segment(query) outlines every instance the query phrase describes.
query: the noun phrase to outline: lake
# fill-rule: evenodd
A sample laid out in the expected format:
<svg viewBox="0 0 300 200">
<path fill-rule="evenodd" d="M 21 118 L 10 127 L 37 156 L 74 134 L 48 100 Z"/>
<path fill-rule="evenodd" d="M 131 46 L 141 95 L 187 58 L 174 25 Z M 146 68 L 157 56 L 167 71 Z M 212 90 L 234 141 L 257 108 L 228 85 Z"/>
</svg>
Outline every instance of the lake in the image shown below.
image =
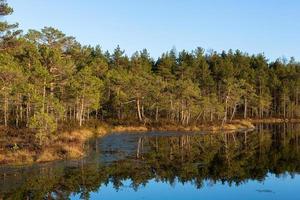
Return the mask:
<svg viewBox="0 0 300 200">
<path fill-rule="evenodd" d="M 296 200 L 300 199 L 298 192 L 300 188 L 300 124 L 261 124 L 256 126 L 256 130 L 248 131 L 213 133 L 158 132 L 132 133 L 117 133 L 108 135 L 103 138 L 90 141 L 86 146 L 89 155 L 81 160 L 61 161 L 30 166 L 13 167 L 5 166 L 0 167 L 0 199 L 72 199 L 99 199 L 108 200 L 131 199 L 151 200 L 208 199 L 279 200 L 291 199 Z"/>
</svg>

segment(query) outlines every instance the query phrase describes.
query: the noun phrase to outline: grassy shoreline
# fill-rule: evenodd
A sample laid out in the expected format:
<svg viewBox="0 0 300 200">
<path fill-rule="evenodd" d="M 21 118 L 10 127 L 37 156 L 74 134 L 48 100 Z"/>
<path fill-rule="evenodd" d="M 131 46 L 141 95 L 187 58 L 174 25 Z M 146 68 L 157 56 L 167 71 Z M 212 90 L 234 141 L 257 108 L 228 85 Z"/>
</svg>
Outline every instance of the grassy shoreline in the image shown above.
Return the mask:
<svg viewBox="0 0 300 200">
<path fill-rule="evenodd" d="M 230 123 L 222 125 L 209 124 L 196 126 L 165 125 L 156 125 L 150 126 L 138 125 L 134 126 L 126 125 L 114 125 L 103 124 L 88 128 L 83 128 L 75 130 L 64 131 L 59 134 L 49 137 L 44 147 L 40 148 L 33 145 L 23 146 L 18 145 L 18 141 L 22 141 L 23 143 L 30 142 L 33 137 L 29 137 L 28 141 L 20 139 L 18 135 L 14 140 L 7 140 L 11 142 L 4 149 L 0 149 L 0 165 L 20 165 L 38 163 L 69 159 L 77 159 L 85 156 L 85 145 L 88 140 L 97 137 L 101 137 L 111 133 L 120 132 L 130 132 L 161 131 L 184 131 L 188 132 L 197 131 L 206 131 L 210 132 L 227 131 L 233 131 L 251 129 L 255 128 L 254 123 L 278 123 L 287 122 L 287 121 L 280 119 L 270 119 L 258 120 L 250 119 L 248 120 L 234 120 Z M 300 120 L 290 120 L 289 122 L 300 122 Z"/>
<path fill-rule="evenodd" d="M 300 123 L 300 119 L 294 119 L 296 118 L 291 119 L 285 118 L 287 119 L 279 118 L 268 118 L 264 119 L 250 119 L 248 120 L 252 123 Z"/>
</svg>

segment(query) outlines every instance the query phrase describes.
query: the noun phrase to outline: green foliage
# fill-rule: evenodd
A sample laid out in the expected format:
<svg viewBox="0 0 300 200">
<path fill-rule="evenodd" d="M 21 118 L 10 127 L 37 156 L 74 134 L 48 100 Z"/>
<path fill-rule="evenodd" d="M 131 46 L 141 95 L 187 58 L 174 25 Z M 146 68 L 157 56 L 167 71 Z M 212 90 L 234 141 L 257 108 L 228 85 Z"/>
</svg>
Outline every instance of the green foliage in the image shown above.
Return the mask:
<svg viewBox="0 0 300 200">
<path fill-rule="evenodd" d="M 75 90 L 75 96 L 79 97 L 83 102 L 84 100 L 84 107 L 86 107 L 92 109 L 98 109 L 100 105 L 99 104 L 101 96 L 103 89 L 103 85 L 102 81 L 95 76 L 93 74 L 91 67 L 85 67 L 75 74 L 73 81 L 71 81 L 71 87 L 74 92 Z"/>
<path fill-rule="evenodd" d="M 48 136 L 56 131 L 57 127 L 57 125 L 54 117 L 46 113 L 38 112 L 30 119 L 30 125 L 29 127 L 34 130 L 35 130 L 36 134 L 36 138 L 38 139 L 40 145 L 42 145 L 45 141 Z"/>
<path fill-rule="evenodd" d="M 17 42 L 16 39 L 16 38 L 21 32 L 21 30 L 15 30 L 18 26 L 18 24 L 9 24 L 8 22 L 1 19 L 0 24 L 0 49 L 1 51 L 6 50 L 10 50 L 8 49 L 12 47 L 10 46 L 15 46 Z M 13 13 L 13 9 L 6 3 L 6 0 L 0 0 L 0 18 L 2 18 Z"/>
<path fill-rule="evenodd" d="M 10 92 L 21 83 L 23 78 L 23 74 L 22 70 L 14 60 L 14 58 L 10 55 L 6 53 L 0 53 L 0 85 L 1 91 L 6 92 Z"/>
<path fill-rule="evenodd" d="M 144 123 L 165 121 L 187 125 L 215 121 L 219 122 L 234 118 L 249 117 L 254 118 L 273 117 L 292 118 L 299 117 L 300 93 L 300 64 L 292 58 L 289 62 L 283 59 L 279 59 L 274 62 L 269 62 L 263 54 L 251 55 L 238 51 L 206 52 L 199 47 L 190 52 L 183 50 L 177 53 L 175 49 L 165 52 L 155 61 L 146 49 L 138 52 L 129 57 L 118 45 L 112 53 L 102 51 L 101 47 L 82 46 L 73 38 L 52 27 L 45 27 L 41 30 L 30 30 L 23 36 L 12 33 L 13 27 L 4 22 L 0 22 L 1 35 L 0 48 L 0 90 L 2 122 L 5 126 L 29 126 L 33 118 L 39 117 L 45 124 L 51 117 L 59 126 L 66 122 L 73 121 L 77 122 L 81 125 L 87 120 L 94 118 L 98 120 L 117 120 L 122 122 L 139 120 Z M 12 9 L 8 6 L 4 0 L 0 0 L 0 15 L 4 16 L 12 13 Z"/>
</svg>

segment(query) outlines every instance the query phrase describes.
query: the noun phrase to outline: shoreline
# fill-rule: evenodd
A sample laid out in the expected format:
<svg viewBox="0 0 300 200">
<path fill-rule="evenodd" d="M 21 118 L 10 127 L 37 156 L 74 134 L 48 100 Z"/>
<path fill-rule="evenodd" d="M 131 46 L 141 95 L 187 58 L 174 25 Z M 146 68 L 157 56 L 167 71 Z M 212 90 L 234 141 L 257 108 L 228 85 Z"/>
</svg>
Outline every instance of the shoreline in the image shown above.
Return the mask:
<svg viewBox="0 0 300 200">
<path fill-rule="evenodd" d="M 225 131 L 228 132 L 233 132 L 241 130 L 251 130 L 255 129 L 254 123 L 283 123 L 288 121 L 281 119 L 263 119 L 261 120 L 251 119 L 245 120 L 233 120 L 232 122 L 221 125 L 210 124 L 195 126 L 168 125 L 158 126 L 150 126 L 138 125 L 134 126 L 126 125 L 118 125 L 114 126 L 106 124 L 96 125 L 98 126 L 93 128 L 89 127 L 70 131 L 65 131 L 50 138 L 46 146 L 42 149 L 35 149 L 13 146 L 11 148 L 0 151 L 0 165 L 10 165 L 14 166 L 19 165 L 28 165 L 36 163 L 41 163 L 62 160 L 69 160 L 83 158 L 86 154 L 85 143 L 93 138 L 103 137 L 111 133 L 134 132 L 159 131 L 174 131 L 195 132 L 204 131 L 213 133 Z M 291 120 L 288 122 L 295 123 L 300 122 L 300 118 L 296 120 Z"/>
<path fill-rule="evenodd" d="M 291 119 L 285 118 L 287 119 L 279 118 L 267 118 L 265 119 L 250 119 L 248 120 L 252 123 L 300 123 L 300 119 L 293 118 Z"/>
</svg>

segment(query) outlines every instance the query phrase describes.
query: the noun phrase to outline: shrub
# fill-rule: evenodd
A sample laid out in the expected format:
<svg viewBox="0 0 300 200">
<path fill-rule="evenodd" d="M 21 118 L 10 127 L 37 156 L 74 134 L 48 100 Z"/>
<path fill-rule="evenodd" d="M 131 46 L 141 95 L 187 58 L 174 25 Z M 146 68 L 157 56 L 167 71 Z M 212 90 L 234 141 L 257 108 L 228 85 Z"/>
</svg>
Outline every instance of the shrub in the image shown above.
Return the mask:
<svg viewBox="0 0 300 200">
<path fill-rule="evenodd" d="M 47 137 L 48 136 L 53 133 L 57 130 L 57 125 L 54 117 L 46 113 L 40 112 L 39 112 L 32 117 L 30 121 L 30 128 L 35 130 L 35 135 L 38 140 L 40 145 L 42 145 Z"/>
</svg>

